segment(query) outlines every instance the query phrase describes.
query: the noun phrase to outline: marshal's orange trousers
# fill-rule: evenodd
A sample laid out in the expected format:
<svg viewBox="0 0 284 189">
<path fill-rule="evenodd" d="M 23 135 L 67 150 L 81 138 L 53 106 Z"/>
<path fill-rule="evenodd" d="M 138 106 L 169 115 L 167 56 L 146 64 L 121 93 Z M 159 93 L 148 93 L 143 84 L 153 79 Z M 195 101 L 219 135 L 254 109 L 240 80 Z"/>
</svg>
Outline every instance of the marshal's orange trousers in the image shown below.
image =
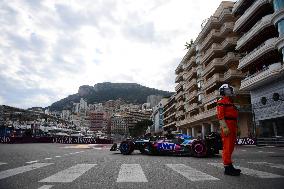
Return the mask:
<svg viewBox="0 0 284 189">
<path fill-rule="evenodd" d="M 226 137 L 224 134 L 222 129 L 221 133 L 223 145 L 223 154 L 222 152 L 223 163 L 224 165 L 228 165 L 232 163 L 232 159 L 231 157 L 234 150 L 236 140 L 237 128 L 237 121 L 235 120 L 226 120 L 227 127 L 229 128 L 229 133 Z"/>
</svg>

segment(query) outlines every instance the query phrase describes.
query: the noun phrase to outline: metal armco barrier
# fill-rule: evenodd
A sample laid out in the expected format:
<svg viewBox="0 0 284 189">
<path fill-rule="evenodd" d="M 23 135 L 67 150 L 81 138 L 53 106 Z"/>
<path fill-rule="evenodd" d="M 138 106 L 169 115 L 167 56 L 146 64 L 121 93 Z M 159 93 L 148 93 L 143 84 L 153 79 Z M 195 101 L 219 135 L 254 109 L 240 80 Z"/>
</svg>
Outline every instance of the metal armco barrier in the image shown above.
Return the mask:
<svg viewBox="0 0 284 189">
<path fill-rule="evenodd" d="M 96 143 L 96 139 L 92 138 L 75 137 L 54 137 L 52 141 L 53 143 L 57 143 L 72 144 L 94 144 Z"/>
<path fill-rule="evenodd" d="M 5 137 L 0 137 L 0 143 L 53 143 L 72 144 L 110 144 L 114 141 L 111 140 L 105 139 L 92 138 L 76 137 L 62 136 L 58 137 L 9 137 L 3 136 Z"/>
<path fill-rule="evenodd" d="M 243 137 L 245 138 L 237 138 L 236 143 L 238 145 L 256 145 L 256 139 L 247 137 Z"/>
</svg>

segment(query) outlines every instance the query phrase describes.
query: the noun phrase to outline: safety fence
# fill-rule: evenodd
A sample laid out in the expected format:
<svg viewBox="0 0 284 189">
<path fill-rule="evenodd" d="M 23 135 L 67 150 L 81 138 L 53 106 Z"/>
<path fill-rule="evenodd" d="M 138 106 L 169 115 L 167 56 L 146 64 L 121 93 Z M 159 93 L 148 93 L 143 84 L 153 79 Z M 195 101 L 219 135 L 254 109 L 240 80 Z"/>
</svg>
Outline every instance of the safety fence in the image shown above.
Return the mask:
<svg viewBox="0 0 284 189">
<path fill-rule="evenodd" d="M 59 136 L 55 137 L 11 137 L 3 136 L 5 137 L 0 137 L 0 143 L 53 143 L 72 144 L 109 144 L 113 143 L 113 141 L 108 139 L 90 138 L 82 137 Z"/>
</svg>

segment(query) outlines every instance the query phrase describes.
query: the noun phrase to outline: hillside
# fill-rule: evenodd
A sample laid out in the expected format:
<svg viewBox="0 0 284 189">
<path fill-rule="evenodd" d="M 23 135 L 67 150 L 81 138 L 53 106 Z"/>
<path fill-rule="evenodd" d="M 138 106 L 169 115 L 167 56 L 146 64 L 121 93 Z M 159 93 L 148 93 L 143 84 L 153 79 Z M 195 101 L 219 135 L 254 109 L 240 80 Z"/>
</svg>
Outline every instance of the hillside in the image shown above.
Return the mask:
<svg viewBox="0 0 284 189">
<path fill-rule="evenodd" d="M 153 88 L 149 88 L 135 83 L 114 83 L 107 82 L 103 83 L 99 83 L 93 86 L 84 85 L 79 87 L 78 93 L 70 95 L 69 96 L 54 103 L 49 107 L 51 111 L 57 110 L 61 110 L 67 108 L 71 108 L 74 101 L 75 102 L 79 102 L 80 98 L 84 98 L 89 103 L 101 103 L 105 102 L 109 100 L 115 100 L 120 98 L 128 103 L 139 104 L 144 104 L 147 100 L 147 96 L 151 95 L 155 95 L 168 96 L 172 95 L 173 93 L 166 91 L 158 90 Z"/>
</svg>

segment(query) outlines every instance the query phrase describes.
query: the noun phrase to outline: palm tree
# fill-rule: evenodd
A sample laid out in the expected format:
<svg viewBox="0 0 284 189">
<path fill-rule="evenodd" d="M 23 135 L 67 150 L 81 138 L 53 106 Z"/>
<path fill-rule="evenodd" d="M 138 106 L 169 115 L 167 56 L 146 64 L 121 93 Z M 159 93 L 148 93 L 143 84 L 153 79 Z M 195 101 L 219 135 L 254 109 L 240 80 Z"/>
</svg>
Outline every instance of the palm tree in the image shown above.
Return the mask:
<svg viewBox="0 0 284 189">
<path fill-rule="evenodd" d="M 186 49 L 190 49 L 194 42 L 193 43 L 193 39 L 191 39 L 189 43 L 187 42 L 186 41 L 185 48 Z"/>
</svg>

